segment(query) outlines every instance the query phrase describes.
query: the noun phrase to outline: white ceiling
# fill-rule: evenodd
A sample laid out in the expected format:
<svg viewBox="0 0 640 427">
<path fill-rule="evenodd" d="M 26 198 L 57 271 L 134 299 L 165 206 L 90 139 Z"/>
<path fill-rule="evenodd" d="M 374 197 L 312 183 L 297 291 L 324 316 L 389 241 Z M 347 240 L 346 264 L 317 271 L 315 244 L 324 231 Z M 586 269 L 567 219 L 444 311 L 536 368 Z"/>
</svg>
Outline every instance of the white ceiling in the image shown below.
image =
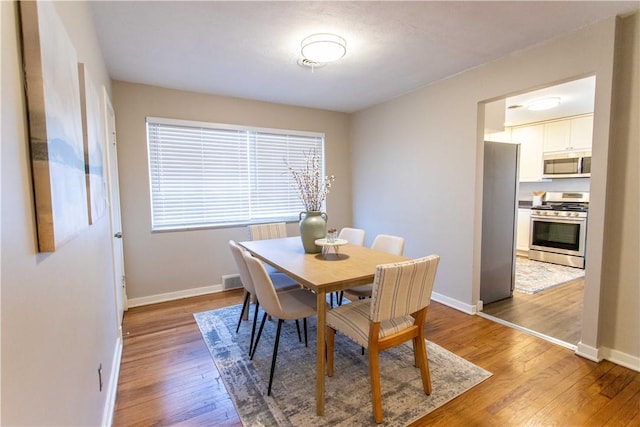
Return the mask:
<svg viewBox="0 0 640 427">
<path fill-rule="evenodd" d="M 594 111 L 596 77 L 592 76 L 537 90 L 506 98 L 505 103 L 505 126 L 512 126 L 590 113 Z M 551 97 L 560 99 L 560 105 L 551 109 L 539 111 L 527 110 L 526 105 L 533 101 Z"/>
<path fill-rule="evenodd" d="M 504 1 L 492 2 L 470 1 L 357 2 L 249 1 L 222 2 L 216 1 L 91 1 L 100 44 L 112 79 L 185 90 L 345 112 L 353 112 L 393 98 L 420 87 L 550 39 L 608 17 L 638 9 L 639 2 L 589 1 Z M 298 64 L 301 39 L 316 32 L 333 32 L 347 39 L 347 54 L 343 59 L 314 70 Z"/>
</svg>

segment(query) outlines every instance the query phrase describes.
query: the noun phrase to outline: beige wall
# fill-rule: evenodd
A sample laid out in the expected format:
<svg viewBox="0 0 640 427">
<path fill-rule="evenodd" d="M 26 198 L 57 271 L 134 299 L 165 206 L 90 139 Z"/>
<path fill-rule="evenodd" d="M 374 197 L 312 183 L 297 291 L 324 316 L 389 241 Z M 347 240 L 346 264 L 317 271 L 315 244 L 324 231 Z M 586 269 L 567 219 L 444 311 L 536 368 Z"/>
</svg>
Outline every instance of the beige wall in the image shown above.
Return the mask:
<svg viewBox="0 0 640 427">
<path fill-rule="evenodd" d="M 434 292 L 436 299 L 470 312 L 476 311 L 479 298 L 479 272 L 481 235 L 483 102 L 594 74 L 597 79 L 596 90 L 590 218 L 587 247 L 589 255 L 586 277 L 584 328 L 578 352 L 590 358 L 609 357 L 633 366 L 639 359 L 638 310 L 637 239 L 621 244 L 622 233 L 629 231 L 637 238 L 637 156 L 632 162 L 622 155 L 612 157 L 612 162 L 623 162 L 625 172 L 616 172 L 612 179 L 633 188 L 615 194 L 607 194 L 612 93 L 615 20 L 610 19 L 528 50 L 515 53 L 502 59 L 431 85 L 391 101 L 357 113 L 352 118 L 352 155 L 354 198 L 354 225 L 366 229 L 370 235 L 385 232 L 408 236 L 405 254 L 414 257 L 436 252 L 442 256 Z M 617 102 L 618 112 L 636 127 L 636 134 L 624 130 L 611 144 L 614 150 L 620 146 L 637 154 L 637 106 L 630 108 L 627 95 L 625 101 Z M 620 221 L 619 235 L 604 242 L 605 200 L 628 207 L 617 219 L 607 218 L 606 222 Z M 638 49 L 637 32 L 625 31 L 625 50 Z M 613 250 L 621 255 L 613 266 L 603 263 L 603 253 Z M 628 64 L 616 72 L 616 77 L 628 76 L 632 66 Z M 603 291 L 613 293 L 601 301 L 601 283 Z M 620 271 L 618 278 L 611 272 L 616 269 Z M 603 323 L 598 325 L 599 312 Z"/>
<path fill-rule="evenodd" d="M 1 213 L 1 331 L 2 347 L 1 410 L 0 425 L 100 425 L 108 419 L 109 413 L 104 413 L 108 400 L 114 398 L 117 379 L 113 377 L 113 362 L 119 358 L 119 340 L 116 322 L 110 238 L 109 216 L 105 216 L 53 253 L 37 254 L 35 220 L 28 145 L 26 109 L 21 68 L 17 2 L 0 1 L 2 25 L 1 73 L 2 79 L 1 174 L 2 196 Z M 86 4 L 67 2 L 54 5 L 77 51 L 78 59 L 86 64 L 96 85 L 110 85 L 91 24 L 92 19 Z M 100 363 L 103 368 L 104 390 L 99 391 L 97 370 Z"/>
<path fill-rule="evenodd" d="M 193 231 L 151 233 L 150 202 L 145 117 L 150 116 L 283 129 L 325 132 L 326 172 L 337 177 L 327 199 L 328 224 L 338 228 L 351 225 L 350 157 L 348 139 L 349 115 L 339 113 L 173 90 L 122 82 L 113 82 L 113 97 L 118 137 L 118 153 L 128 298 L 132 301 L 133 305 L 193 294 L 198 287 L 203 292 L 214 291 L 221 281 L 221 276 L 237 272 L 227 245 L 230 238 L 239 241 L 248 239 L 246 227 L 224 228 Z M 289 235 L 298 235 L 297 224 L 288 224 Z"/>
</svg>

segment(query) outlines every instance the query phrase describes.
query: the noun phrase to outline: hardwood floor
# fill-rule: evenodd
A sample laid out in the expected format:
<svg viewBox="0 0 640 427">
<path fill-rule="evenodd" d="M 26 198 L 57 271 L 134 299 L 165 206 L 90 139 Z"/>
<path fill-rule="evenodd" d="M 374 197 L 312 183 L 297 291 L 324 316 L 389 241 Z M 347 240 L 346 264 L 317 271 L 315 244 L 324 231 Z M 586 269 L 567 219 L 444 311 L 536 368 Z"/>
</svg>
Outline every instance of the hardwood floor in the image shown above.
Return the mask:
<svg viewBox="0 0 640 427">
<path fill-rule="evenodd" d="M 575 345 L 579 342 L 582 328 L 582 318 L 584 283 L 584 279 L 579 279 L 569 283 L 531 295 L 518 292 L 513 292 L 513 297 L 489 304 L 483 307 L 483 313 L 490 315 L 531 330 L 560 340 Z"/>
<path fill-rule="evenodd" d="M 640 426 L 640 373 L 607 362 L 595 363 L 575 355 L 570 350 L 477 316 L 468 315 L 434 302 L 427 316 L 426 334 L 428 339 L 488 370 L 494 374 L 491 378 L 419 420 L 413 426 Z M 228 291 L 223 293 L 130 309 L 124 319 L 125 338 L 114 420 L 116 426 L 184 425 L 189 426 L 242 426 L 225 387 L 202 339 L 192 313 L 241 303 L 242 291 Z M 370 404 L 370 394 L 363 391 L 363 404 Z"/>
</svg>

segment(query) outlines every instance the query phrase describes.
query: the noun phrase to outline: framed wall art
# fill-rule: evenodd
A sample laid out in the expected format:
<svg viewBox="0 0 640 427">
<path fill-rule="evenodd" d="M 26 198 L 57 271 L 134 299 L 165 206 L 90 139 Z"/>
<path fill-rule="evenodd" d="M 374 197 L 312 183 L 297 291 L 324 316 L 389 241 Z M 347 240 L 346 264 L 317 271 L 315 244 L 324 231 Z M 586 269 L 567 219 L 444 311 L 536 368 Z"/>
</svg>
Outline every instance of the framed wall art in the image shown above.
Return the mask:
<svg viewBox="0 0 640 427">
<path fill-rule="evenodd" d="M 79 86 L 77 54 L 56 11 L 53 2 L 20 1 L 20 5 L 26 85 L 29 128 L 29 137 L 37 228 L 38 248 L 39 252 L 53 252 L 70 240 L 88 226 L 87 195 Z"/>
</svg>

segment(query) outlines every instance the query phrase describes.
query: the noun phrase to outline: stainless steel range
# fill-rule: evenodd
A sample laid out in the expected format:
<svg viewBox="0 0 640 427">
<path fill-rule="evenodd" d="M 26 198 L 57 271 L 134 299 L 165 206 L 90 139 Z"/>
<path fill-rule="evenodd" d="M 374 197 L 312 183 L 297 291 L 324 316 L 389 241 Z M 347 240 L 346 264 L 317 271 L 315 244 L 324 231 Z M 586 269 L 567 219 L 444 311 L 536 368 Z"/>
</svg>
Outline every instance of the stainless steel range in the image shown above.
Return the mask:
<svg viewBox="0 0 640 427">
<path fill-rule="evenodd" d="M 531 220 L 529 254 L 529 259 L 581 268 L 585 268 L 585 250 L 589 196 L 589 192 L 547 192 L 542 205 L 532 206 L 531 211 Z"/>
</svg>

